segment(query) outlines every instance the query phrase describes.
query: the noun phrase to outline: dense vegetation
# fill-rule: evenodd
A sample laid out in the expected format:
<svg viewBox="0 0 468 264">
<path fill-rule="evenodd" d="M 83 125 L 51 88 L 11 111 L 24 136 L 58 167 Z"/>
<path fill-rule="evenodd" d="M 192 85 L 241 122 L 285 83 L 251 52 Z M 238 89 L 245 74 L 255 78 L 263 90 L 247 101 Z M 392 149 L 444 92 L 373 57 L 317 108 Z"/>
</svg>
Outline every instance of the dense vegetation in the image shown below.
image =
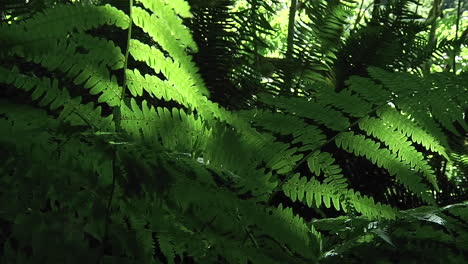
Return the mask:
<svg viewBox="0 0 468 264">
<path fill-rule="evenodd" d="M 268 0 L 159 0 L 15 1 L 0 2 L 0 239 L 1 263 L 421 263 L 465 263 L 468 257 L 468 149 L 466 116 L 468 108 L 468 7 L 463 1 L 369 0 L 290 1 Z"/>
</svg>

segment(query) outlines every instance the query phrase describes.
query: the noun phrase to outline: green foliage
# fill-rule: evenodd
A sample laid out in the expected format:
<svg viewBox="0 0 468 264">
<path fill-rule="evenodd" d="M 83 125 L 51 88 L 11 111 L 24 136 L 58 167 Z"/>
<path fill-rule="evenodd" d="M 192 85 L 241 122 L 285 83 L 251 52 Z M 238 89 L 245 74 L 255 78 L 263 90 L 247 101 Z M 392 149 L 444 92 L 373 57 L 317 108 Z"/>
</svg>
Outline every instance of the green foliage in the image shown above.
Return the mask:
<svg viewBox="0 0 468 264">
<path fill-rule="evenodd" d="M 349 221 L 343 218 L 320 220 L 315 221 L 313 225 L 324 234 L 325 243 L 324 248 L 328 251 L 322 263 L 334 263 L 346 260 L 349 263 L 393 263 L 397 262 L 412 263 L 428 262 L 463 263 L 467 257 L 466 209 L 467 203 L 461 203 L 440 208 L 426 207 L 404 211 L 402 217 L 397 221 L 375 221 L 371 222 L 361 218 L 356 218 Z M 338 235 L 331 235 L 335 231 Z"/>
<path fill-rule="evenodd" d="M 418 215 L 419 219 L 434 222 L 460 234 L 461 243 L 431 225 L 405 235 L 402 223 L 417 214 L 402 212 L 384 200 L 373 197 L 351 181 L 340 155 L 347 152 L 353 157 L 361 157 L 385 171 L 398 185 L 417 197 L 420 203 L 435 204 L 435 193 L 442 192 L 427 153 L 449 159 L 451 150 L 447 135 L 462 135 L 467 129 L 465 121 L 467 76 L 442 73 L 423 77 L 375 68 L 368 68 L 369 77 L 353 76 L 339 90 L 332 86 L 328 74 L 339 47 L 332 45 L 341 38 L 344 21 L 351 7 L 332 3 L 307 4 L 304 9 L 312 21 L 315 49 L 326 56 L 312 60 L 306 55 L 299 65 L 308 65 L 307 72 L 321 78 L 303 79 L 305 72 L 290 70 L 303 92 L 294 94 L 266 89 L 251 110 L 231 111 L 208 98 L 211 92 L 192 57 L 200 48 L 183 19 L 192 17 L 189 4 L 181 0 L 137 0 L 124 7 L 117 5 L 57 4 L 29 18 L 0 24 L 0 85 L 6 100 L 0 100 L 0 200 L 5 201 L 0 208 L 1 263 L 179 263 L 186 261 L 201 263 L 311 263 L 333 260 L 328 253 L 339 244 L 345 245 L 337 251 L 343 256 L 351 249 L 374 245 L 377 236 L 392 245 L 397 239 L 432 240 L 451 245 L 464 254 L 465 235 L 462 231 L 467 208 L 433 208 Z M 296 208 L 297 204 L 318 213 L 326 211 L 347 215 L 348 219 L 359 219 L 359 227 L 350 235 L 345 231 L 347 222 L 311 220 Z M 385 227 L 363 232 L 362 225 L 379 220 Z M 259 18 L 248 25 L 253 28 L 266 23 Z M 340 233 L 336 241 L 326 231 Z M 392 235 L 385 230 L 394 227 Z M 444 218 L 438 215 L 450 211 Z M 314 15 L 312 10 L 324 11 Z"/>
</svg>

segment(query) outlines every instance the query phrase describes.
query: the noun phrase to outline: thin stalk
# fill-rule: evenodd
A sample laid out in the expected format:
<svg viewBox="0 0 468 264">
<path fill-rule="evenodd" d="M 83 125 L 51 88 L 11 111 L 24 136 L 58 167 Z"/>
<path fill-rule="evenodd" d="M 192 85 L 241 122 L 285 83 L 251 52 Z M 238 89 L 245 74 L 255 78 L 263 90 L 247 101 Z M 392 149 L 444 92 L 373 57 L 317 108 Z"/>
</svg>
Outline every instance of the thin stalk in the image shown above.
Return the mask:
<svg viewBox="0 0 468 264">
<path fill-rule="evenodd" d="M 375 21 L 378 17 L 380 13 L 381 0 L 374 0 L 373 5 L 372 16 L 372 20 Z"/>
<path fill-rule="evenodd" d="M 283 91 L 284 93 L 286 88 L 287 89 L 289 94 L 291 84 L 292 82 L 292 74 L 291 67 L 290 65 L 293 59 L 293 46 L 295 31 L 295 19 L 297 7 L 298 3 L 297 0 L 291 0 L 290 8 L 289 9 L 288 30 L 287 41 L 286 60 L 287 64 L 285 70 L 285 77 Z"/>
<path fill-rule="evenodd" d="M 456 25 L 455 40 L 453 50 L 453 62 L 452 60 L 453 66 L 452 65 L 453 71 L 453 73 L 456 73 L 456 57 L 458 52 L 457 48 L 458 40 L 458 33 L 460 24 L 461 8 L 461 2 L 462 1 L 458 0 L 457 7 L 457 12 Z"/>
<path fill-rule="evenodd" d="M 100 250 L 100 253 L 97 260 L 97 263 L 100 264 L 104 255 L 104 249 L 108 242 L 108 237 L 110 221 L 112 202 L 114 197 L 116 181 L 117 176 L 120 172 L 118 153 L 118 145 L 115 145 L 113 149 L 113 160 L 112 164 L 113 168 L 111 190 L 107 203 L 106 208 L 104 224 L 104 230 L 103 239 Z M 129 46 L 131 38 L 133 21 L 132 14 L 133 0 L 129 0 L 129 14 L 130 22 L 129 26 L 128 31 L 125 56 L 125 60 L 123 70 L 123 78 L 122 91 L 119 106 L 115 106 L 114 120 L 116 127 L 118 133 L 121 129 L 120 123 L 121 121 L 121 113 L 122 105 L 125 94 L 126 84 L 127 80 L 126 76 L 126 72 L 128 65 Z"/>
<path fill-rule="evenodd" d="M 364 0 L 362 0 L 360 4 L 358 14 L 355 21 L 353 26 L 353 30 L 356 29 L 357 26 L 361 19 L 361 17 L 365 11 L 365 10 L 363 11 L 362 9 L 364 4 Z"/>
<path fill-rule="evenodd" d="M 434 0 L 432 8 L 426 21 L 430 23 L 430 30 L 428 40 L 428 45 L 427 45 L 430 50 L 433 50 L 436 41 L 435 36 L 436 31 L 437 27 L 437 17 L 439 16 L 440 10 L 441 0 Z M 433 62 L 429 59 L 426 63 L 424 68 L 424 72 L 425 74 L 429 74 L 432 63 Z"/>
<path fill-rule="evenodd" d="M 295 19 L 297 7 L 297 0 L 291 0 L 291 2 L 289 10 L 288 29 L 287 42 L 287 47 L 286 56 L 287 60 L 291 60 L 292 58 L 293 46 L 294 34 L 295 34 L 294 30 Z"/>
<path fill-rule="evenodd" d="M 121 97 L 121 101 L 122 103 L 125 94 L 127 78 L 126 77 L 126 72 L 128 65 L 129 48 L 132 32 L 132 27 L 133 23 L 132 18 L 132 14 L 133 0 L 130 0 L 129 2 L 130 7 L 129 12 L 130 24 L 128 29 L 125 57 L 123 72 L 124 73 L 123 78 L 123 84 Z"/>
<path fill-rule="evenodd" d="M 119 131 L 121 130 L 121 112 L 123 100 L 124 100 L 127 83 L 127 80 L 126 71 L 128 67 L 129 47 L 132 34 L 132 27 L 133 23 L 132 14 L 133 0 L 129 0 L 129 14 L 130 22 L 129 27 L 127 33 L 127 39 L 125 55 L 123 71 L 123 76 L 122 91 L 120 97 L 120 104 L 114 110 L 114 121 L 116 126 L 116 130 Z"/>
</svg>

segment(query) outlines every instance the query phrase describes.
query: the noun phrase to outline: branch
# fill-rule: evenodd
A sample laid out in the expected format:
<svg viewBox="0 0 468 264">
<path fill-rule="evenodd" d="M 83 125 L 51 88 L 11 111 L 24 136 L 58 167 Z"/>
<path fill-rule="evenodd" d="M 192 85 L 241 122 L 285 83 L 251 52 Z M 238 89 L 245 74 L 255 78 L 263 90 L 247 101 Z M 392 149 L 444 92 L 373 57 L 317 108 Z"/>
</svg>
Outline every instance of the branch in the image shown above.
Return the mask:
<svg viewBox="0 0 468 264">
<path fill-rule="evenodd" d="M 297 7 L 297 0 L 291 0 L 291 3 L 289 11 L 288 31 L 287 42 L 286 60 L 291 60 L 292 58 L 293 46 L 294 34 L 295 34 L 294 30 L 295 18 Z"/>
</svg>

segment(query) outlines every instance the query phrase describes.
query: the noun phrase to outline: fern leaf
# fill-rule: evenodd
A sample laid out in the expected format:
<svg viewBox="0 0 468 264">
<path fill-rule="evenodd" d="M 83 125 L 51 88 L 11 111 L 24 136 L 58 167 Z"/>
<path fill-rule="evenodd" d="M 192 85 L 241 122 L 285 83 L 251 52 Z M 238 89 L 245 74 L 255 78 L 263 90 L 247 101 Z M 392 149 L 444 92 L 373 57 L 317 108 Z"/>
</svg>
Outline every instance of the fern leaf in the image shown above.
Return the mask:
<svg viewBox="0 0 468 264">
<path fill-rule="evenodd" d="M 82 84 L 85 88 L 90 89 L 89 93 L 93 95 L 101 93 L 103 94 L 99 96 L 98 101 L 100 103 L 106 103 L 110 106 L 115 106 L 119 105 L 121 98 L 121 92 L 122 88 L 118 85 L 116 76 L 112 75 L 110 78 L 108 71 L 103 68 L 99 69 L 92 67 L 86 67 L 75 77 L 74 82 L 77 86 Z M 100 78 L 96 77 L 99 76 Z"/>
<path fill-rule="evenodd" d="M 311 231 L 304 222 L 303 218 L 297 215 L 294 215 L 292 209 L 287 207 L 285 209 L 281 203 L 277 208 L 271 210 L 271 221 L 265 222 L 262 228 L 268 233 L 272 235 L 275 240 L 282 244 L 287 246 L 296 252 L 304 256 L 309 257 L 313 256 L 312 249 L 315 245 L 311 244 L 316 241 L 310 240 Z M 272 232 L 270 231 L 276 230 L 276 232 Z M 288 233 L 288 236 L 283 235 Z"/>
<path fill-rule="evenodd" d="M 114 25 L 123 29 L 128 28 L 130 21 L 129 17 L 121 11 L 107 4 L 104 6 L 78 5 L 57 5 L 51 8 L 45 9 L 42 13 L 36 14 L 33 18 L 17 23 L 11 25 L 5 24 L 0 25 L 0 42 L 5 43 L 6 48 L 14 48 L 17 52 L 30 53 L 40 53 L 50 49 L 50 44 L 66 35 L 74 30 L 81 32 L 104 25 Z M 49 30 L 41 30 L 46 27 Z"/>
<path fill-rule="evenodd" d="M 308 181 L 305 177 L 300 177 L 300 174 L 295 174 L 292 178 L 287 181 L 282 187 L 285 194 L 287 196 L 293 201 L 303 201 L 307 206 L 312 207 L 314 206 L 318 208 L 323 204 L 330 209 L 332 202 L 335 208 L 335 209 L 339 210 L 342 202 L 341 199 L 342 192 L 345 191 L 346 193 L 347 184 L 339 184 L 335 183 L 323 184 L 314 178 Z"/>
<path fill-rule="evenodd" d="M 404 135 L 411 137 L 412 141 L 422 145 L 428 150 L 435 152 L 443 156 L 449 161 L 449 156 L 447 155 L 445 147 L 440 144 L 443 142 L 439 142 L 439 140 L 427 132 L 416 123 L 411 121 L 409 117 L 406 115 L 399 113 L 394 109 L 388 106 L 387 108 L 377 111 L 377 113 L 381 119 L 385 121 L 387 124 L 391 124 L 395 129 Z"/>
<path fill-rule="evenodd" d="M 144 77 L 137 69 L 132 70 L 127 70 L 127 86 L 134 97 L 143 95 L 143 90 L 145 90 L 153 97 L 164 100 L 168 101 L 173 100 L 183 105 L 185 105 L 193 109 L 195 104 L 193 101 L 187 103 L 187 98 L 184 93 L 180 92 L 176 87 L 171 86 L 170 82 L 160 80 L 158 77 L 146 74 Z"/>
<path fill-rule="evenodd" d="M 390 175 L 394 176 L 407 188 L 419 196 L 425 201 L 431 204 L 434 204 L 434 198 L 428 194 L 429 189 L 422 183 L 417 174 L 413 172 L 411 167 L 404 164 L 399 161 L 396 153 L 391 153 L 388 149 L 380 148 L 380 144 L 373 141 L 373 140 L 366 138 L 362 135 L 356 135 L 352 132 L 345 132 L 337 136 L 335 140 L 337 146 L 351 153 L 353 153 L 359 156 L 364 156 L 378 166 L 387 169 Z"/>
<path fill-rule="evenodd" d="M 244 111 L 238 112 L 238 114 L 245 117 L 253 123 L 256 127 L 282 135 L 292 135 L 294 138 L 291 143 L 293 144 L 302 143 L 298 150 L 299 151 L 306 151 L 315 149 L 323 145 L 326 141 L 326 137 L 319 128 L 313 125 L 305 123 L 303 119 L 295 116 L 282 113 L 273 113 L 266 111 L 256 110 L 254 111 Z"/>
<path fill-rule="evenodd" d="M 272 179 L 273 173 L 267 173 L 263 170 L 257 170 L 250 174 L 240 178 L 236 185 L 240 188 L 239 193 L 243 194 L 244 193 L 248 193 L 253 196 L 257 197 L 257 201 L 266 200 L 272 193 L 275 188 L 278 184 L 278 182 Z"/>
<path fill-rule="evenodd" d="M 442 101 L 446 102 L 444 112 L 449 116 L 451 121 L 455 121 L 466 130 L 468 130 L 468 125 L 464 116 L 464 110 L 468 108 L 468 99 L 466 99 L 466 95 L 468 92 L 468 79 L 466 74 L 454 75 L 449 73 L 443 72 L 445 73 L 436 73 L 429 76 L 429 77 L 432 82 L 434 87 L 438 87 L 440 89 L 435 89 L 435 95 L 431 97 L 434 99 L 438 97 Z"/>
<path fill-rule="evenodd" d="M 309 168 L 315 175 L 319 176 L 321 171 L 327 171 L 330 166 L 335 161 L 331 155 L 331 154 L 324 152 L 316 151 L 307 159 L 307 163 Z"/>
<path fill-rule="evenodd" d="M 360 128 L 367 132 L 368 134 L 377 138 L 386 144 L 392 152 L 398 154 L 398 158 L 404 163 L 408 165 L 413 169 L 422 173 L 437 190 L 438 188 L 434 172 L 421 153 L 416 150 L 407 139 L 407 136 L 400 133 L 395 133 L 394 128 L 388 123 L 381 119 L 371 118 L 365 118 L 360 120 L 359 124 Z"/>
<path fill-rule="evenodd" d="M 50 105 L 51 110 L 55 110 L 62 106 L 63 108 L 60 112 L 59 119 L 66 121 L 73 125 L 90 126 L 100 131 L 113 131 L 114 129 L 112 119 L 112 115 L 105 117 L 101 117 L 101 107 L 95 108 L 93 104 L 91 103 L 85 105 L 81 104 L 81 97 L 71 98 L 67 90 L 59 88 L 59 84 L 57 80 L 52 80 L 46 77 L 38 78 L 25 75 L 19 73 L 18 69 L 12 69 L 11 71 L 3 67 L 0 67 L 0 82 L 13 85 L 18 88 L 27 91 L 32 91 L 31 96 L 33 100 L 39 100 L 39 104 L 42 106 Z"/>
<path fill-rule="evenodd" d="M 410 94 L 427 87 L 427 83 L 425 79 L 413 76 L 409 73 L 403 72 L 396 72 L 392 73 L 382 69 L 374 67 L 369 67 L 368 70 L 369 73 L 372 78 L 381 81 L 384 86 L 392 92 L 398 95 L 405 95 Z M 406 85 L 402 85 L 403 82 Z"/>
<path fill-rule="evenodd" d="M 171 33 L 170 29 L 166 27 L 165 22 L 160 19 L 154 14 L 150 15 L 147 11 L 139 7 L 134 6 L 132 9 L 132 16 L 134 24 L 142 29 L 146 33 L 164 49 L 168 52 L 171 57 L 176 61 L 183 64 L 191 59 L 186 56 L 183 44 L 176 40 Z"/>
<path fill-rule="evenodd" d="M 199 51 L 198 50 L 197 46 L 192 37 L 189 29 L 185 26 L 183 24 L 181 19 L 175 15 L 177 10 L 181 10 L 177 7 L 182 7 L 183 5 L 181 0 L 179 3 L 174 3 L 171 5 L 167 5 L 161 0 L 137 0 L 140 2 L 148 9 L 153 12 L 154 16 L 151 17 L 156 16 L 159 21 L 163 21 L 165 24 L 165 28 L 171 31 L 169 36 L 177 36 L 178 41 L 185 47 L 189 47 L 191 49 L 195 52 Z M 160 24 L 160 23 L 153 20 L 153 23 Z"/>
<path fill-rule="evenodd" d="M 82 60 L 87 62 L 87 64 L 100 65 L 104 65 L 108 66 L 112 70 L 116 70 L 124 68 L 124 63 L 125 57 L 121 50 L 119 46 L 115 45 L 113 41 L 97 37 L 82 33 L 71 34 L 71 40 L 78 46 L 87 50 L 87 54 L 80 54 Z M 66 55 L 74 55 L 67 52 L 66 51 Z M 68 60 L 72 60 L 76 58 L 74 57 Z M 53 53 L 59 55 L 58 52 Z"/>
<path fill-rule="evenodd" d="M 357 93 L 359 97 L 360 97 L 367 101 L 376 105 L 381 105 L 391 99 L 392 95 L 390 91 L 383 89 L 383 86 L 375 84 L 373 81 L 367 78 L 356 76 L 351 76 L 346 82 L 350 90 Z"/>
<path fill-rule="evenodd" d="M 431 118 L 426 118 L 426 123 L 434 123 L 433 118 L 454 134 L 459 135 L 458 131 L 452 123 L 457 122 L 466 129 L 466 121 L 463 120 L 465 110 L 468 104 L 465 100 L 458 100 L 468 91 L 467 87 L 460 83 L 449 81 L 451 79 L 460 80 L 464 77 L 454 76 L 446 76 L 442 73 L 423 78 L 403 72 L 391 73 L 381 69 L 370 67 L 369 72 L 370 75 L 384 84 L 393 94 L 398 95 L 395 99 L 397 105 L 404 111 L 414 116 L 417 114 L 422 115 L 430 113 Z"/>
<path fill-rule="evenodd" d="M 206 143 L 206 138 L 209 138 L 210 133 L 203 124 L 201 119 L 194 117 L 196 116 L 186 114 L 184 111 L 175 108 L 171 111 L 166 108 L 159 108 L 149 107 L 147 102 L 143 100 L 141 108 L 135 100 L 131 98 L 130 107 L 126 105 L 122 105 L 122 119 L 121 124 L 122 128 L 128 132 L 131 137 L 138 141 L 148 143 L 152 145 L 162 145 L 168 149 L 173 151 L 177 151 L 181 153 L 190 153 L 202 151 L 205 147 Z"/>
<path fill-rule="evenodd" d="M 343 130 L 349 127 L 350 124 L 348 119 L 343 116 L 341 112 L 334 110 L 331 108 L 318 102 L 310 101 L 302 99 L 304 98 L 282 97 L 278 97 L 274 98 L 270 96 L 261 96 L 260 100 L 270 105 L 273 105 L 278 107 L 289 113 L 294 114 L 301 117 L 308 118 L 314 120 L 320 124 L 324 125 L 331 129 L 339 131 Z"/>
<path fill-rule="evenodd" d="M 209 94 L 200 75 L 194 62 L 190 60 L 186 60 L 182 63 L 173 60 L 169 57 L 165 57 L 163 53 L 158 49 L 145 44 L 137 40 L 131 39 L 129 46 L 129 51 L 135 60 L 144 62 L 156 72 L 154 73 L 163 73 L 166 78 L 172 84 L 179 89 L 187 90 L 188 92 L 199 93 L 206 96 Z"/>
<path fill-rule="evenodd" d="M 368 102 L 364 100 L 359 97 L 352 94 L 350 90 L 344 90 L 338 93 L 334 91 L 332 87 L 324 85 L 316 85 L 318 86 L 314 89 L 318 91 L 315 96 L 319 102 L 325 105 L 330 106 L 336 107 L 344 112 L 349 114 L 354 117 L 362 117 L 369 114 L 372 109 L 372 105 Z"/>
<path fill-rule="evenodd" d="M 448 97 L 446 91 L 436 91 L 430 99 L 429 105 L 432 111 L 431 112 L 432 116 L 451 132 L 457 136 L 461 136 L 457 129 L 455 128 L 454 123 L 455 121 L 459 121 L 460 124 L 464 124 L 466 121 L 464 120 L 465 110 L 454 103 L 452 98 Z"/>
<path fill-rule="evenodd" d="M 106 61 L 106 55 L 101 55 L 93 56 L 92 53 L 85 55 L 78 55 L 77 50 L 78 46 L 65 40 L 57 43 L 51 51 L 47 53 L 47 57 L 42 54 L 23 54 L 16 50 L 11 54 L 22 56 L 27 60 L 32 62 L 39 63 L 48 70 L 52 71 L 56 70 L 64 73 L 67 77 L 72 78 L 75 85 L 81 85 L 90 90 L 89 92 L 93 95 L 102 93 L 97 102 L 104 102 L 111 106 L 117 106 L 120 102 L 122 88 L 117 83 L 116 77 L 113 74 L 111 77 L 109 72 L 103 65 L 99 65 L 102 61 Z M 116 56 L 117 60 L 119 54 L 123 56 L 117 47 L 113 50 L 118 53 Z M 91 44 L 95 43 L 100 40 L 90 39 L 85 39 L 93 41 Z M 106 46 L 113 45 L 106 42 Z M 114 61 L 109 61 L 114 64 Z M 96 64 L 91 63 L 96 61 Z"/>
<path fill-rule="evenodd" d="M 332 204 L 336 210 L 340 211 L 340 207 L 346 212 L 349 205 L 350 205 L 360 213 L 365 216 L 371 218 L 380 218 L 393 219 L 396 215 L 396 210 L 389 206 L 374 202 L 373 198 L 364 196 L 359 193 L 347 188 L 347 184 L 339 182 L 321 183 L 314 178 L 308 180 L 304 177 L 300 177 L 300 174 L 296 174 L 283 185 L 283 190 L 286 196 L 290 198 L 293 201 L 302 201 L 309 207 L 315 207 L 319 208 L 323 204 L 326 208 L 330 208 Z"/>
<path fill-rule="evenodd" d="M 174 250 L 172 245 L 169 239 L 163 235 L 160 235 L 158 239 L 159 247 L 166 258 L 168 262 L 168 264 L 174 264 L 175 256 Z"/>
<path fill-rule="evenodd" d="M 271 168 L 278 171 L 278 173 L 283 174 L 290 172 L 298 161 L 303 157 L 303 154 L 296 154 L 298 150 L 297 148 L 289 148 L 289 144 L 279 143 L 281 142 L 276 142 L 267 146 L 268 150 L 268 154 L 264 154 L 263 158 L 265 159 L 265 162 L 267 162 L 266 167 Z"/>
<path fill-rule="evenodd" d="M 129 77 L 128 87 L 132 95 L 141 95 L 144 89 L 151 95 L 157 98 L 170 99 L 177 101 L 192 110 L 196 109 L 200 116 L 207 120 L 217 118 L 221 121 L 224 121 L 243 131 L 255 134 L 255 132 L 242 120 L 209 100 L 205 95 L 208 93 L 200 78 L 192 61 L 185 56 L 183 61 L 164 57 L 161 51 L 155 48 L 134 40 L 130 41 L 130 52 L 136 60 L 144 61 L 158 73 L 162 72 L 168 81 L 161 81 L 158 77 L 150 75 L 143 76 L 136 70 L 126 70 Z"/>
<path fill-rule="evenodd" d="M 183 17 L 187 18 L 192 17 L 192 15 L 190 11 L 190 6 L 187 1 L 183 0 L 164 0 L 164 4 L 165 3 L 173 9 L 175 13 Z"/>
<path fill-rule="evenodd" d="M 395 219 L 397 215 L 397 211 L 390 206 L 379 203 L 375 203 L 374 199 L 371 197 L 361 195 L 359 192 L 354 192 L 351 190 L 349 190 L 347 196 L 347 197 L 352 204 L 355 210 L 363 215 L 371 219 Z"/>
</svg>

